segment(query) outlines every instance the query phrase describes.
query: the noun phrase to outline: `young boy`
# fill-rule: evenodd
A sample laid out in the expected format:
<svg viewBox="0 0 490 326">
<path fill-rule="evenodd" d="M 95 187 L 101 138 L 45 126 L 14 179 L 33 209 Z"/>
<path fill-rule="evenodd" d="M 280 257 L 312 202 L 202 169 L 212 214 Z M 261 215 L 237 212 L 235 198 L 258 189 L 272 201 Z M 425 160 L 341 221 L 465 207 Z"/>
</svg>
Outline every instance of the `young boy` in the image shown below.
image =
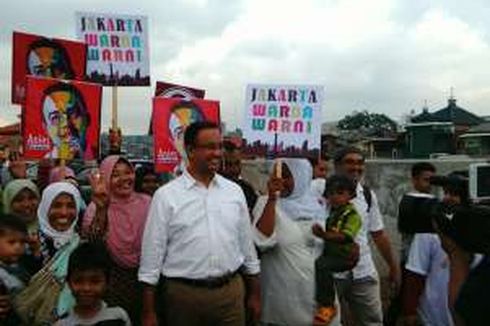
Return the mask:
<svg viewBox="0 0 490 326">
<path fill-rule="evenodd" d="M 332 273 L 345 271 L 351 268 L 348 258 L 354 246 L 354 240 L 361 228 L 361 218 L 356 210 L 350 201 L 356 195 L 356 184 L 345 176 L 335 175 L 327 179 L 324 195 L 330 208 L 330 214 L 326 221 L 325 231 L 318 223 L 313 226 L 313 233 L 325 241 L 322 255 L 315 261 L 317 311 L 314 320 L 314 325 L 328 325 L 336 315 L 336 309 L 334 304 L 335 296 L 334 281 Z"/>
<path fill-rule="evenodd" d="M 21 322 L 13 310 L 11 298 L 23 289 L 29 280 L 30 274 L 18 263 L 25 251 L 25 244 L 27 236 L 27 230 L 26 225 L 18 218 L 10 215 L 0 216 L 0 325 L 17 325 Z"/>
<path fill-rule="evenodd" d="M 75 308 L 66 316 L 61 318 L 55 325 L 60 326 L 78 325 L 83 326 L 93 325 L 102 326 L 130 326 L 131 322 L 126 312 L 121 307 L 107 307 L 107 305 L 102 299 L 105 293 L 107 287 L 109 275 L 109 258 L 105 248 L 99 245 L 91 243 L 82 243 L 70 256 L 68 265 L 67 282 L 76 301 Z"/>
</svg>

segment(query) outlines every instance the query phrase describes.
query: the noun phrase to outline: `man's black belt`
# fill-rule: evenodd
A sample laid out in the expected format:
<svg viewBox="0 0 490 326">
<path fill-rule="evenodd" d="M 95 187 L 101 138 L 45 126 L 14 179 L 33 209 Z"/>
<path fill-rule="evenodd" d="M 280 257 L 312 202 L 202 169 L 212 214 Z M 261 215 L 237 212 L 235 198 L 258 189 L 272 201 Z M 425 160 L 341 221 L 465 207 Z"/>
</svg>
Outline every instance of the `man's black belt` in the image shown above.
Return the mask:
<svg viewBox="0 0 490 326">
<path fill-rule="evenodd" d="M 209 288 L 218 288 L 223 286 L 231 282 L 234 277 L 238 274 L 238 269 L 237 271 L 230 273 L 224 275 L 219 277 L 214 277 L 203 279 L 194 279 L 175 277 L 168 277 L 165 279 L 178 282 L 188 285 L 196 287 Z"/>
</svg>

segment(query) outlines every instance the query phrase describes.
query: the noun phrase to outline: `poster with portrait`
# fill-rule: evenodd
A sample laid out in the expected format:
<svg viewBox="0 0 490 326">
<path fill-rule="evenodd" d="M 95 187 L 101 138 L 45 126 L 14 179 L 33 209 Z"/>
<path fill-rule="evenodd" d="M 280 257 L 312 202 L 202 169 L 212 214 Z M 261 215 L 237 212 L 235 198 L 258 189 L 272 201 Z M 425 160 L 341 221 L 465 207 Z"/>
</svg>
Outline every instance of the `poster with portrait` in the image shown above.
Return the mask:
<svg viewBox="0 0 490 326">
<path fill-rule="evenodd" d="M 77 38 L 88 45 L 86 79 L 107 86 L 150 86 L 149 57 L 148 17 L 143 16 L 110 14 L 77 12 L 76 17 L 76 28 Z"/>
<path fill-rule="evenodd" d="M 13 32 L 12 75 L 12 103 L 17 104 L 23 104 L 26 93 L 26 75 L 73 80 L 83 80 L 85 76 L 87 48 L 85 44 L 81 42 L 61 39 L 49 38 L 43 36 L 18 32 Z"/>
<path fill-rule="evenodd" d="M 247 86 L 246 91 L 245 115 L 242 126 L 244 141 L 243 150 L 248 154 L 256 156 L 267 157 L 318 157 L 321 145 L 321 131 L 323 96 L 323 87 L 314 85 L 268 85 L 255 84 Z"/>
<path fill-rule="evenodd" d="M 152 118 L 154 137 L 154 151 L 155 169 L 159 172 L 168 172 L 175 173 L 179 171 L 183 171 L 187 159 L 184 147 L 184 133 L 187 126 L 194 122 L 201 121 L 211 121 L 220 124 L 220 109 L 218 101 L 196 99 L 190 100 L 186 100 L 175 98 L 169 98 L 155 97 L 153 100 L 153 109 Z"/>
<path fill-rule="evenodd" d="M 205 90 L 195 88 L 187 86 L 181 85 L 165 82 L 157 81 L 156 86 L 155 93 L 155 97 L 172 98 L 178 98 L 186 100 L 196 99 L 203 99 L 205 95 Z M 153 134 L 152 124 L 153 118 L 150 120 L 149 135 Z"/>
<path fill-rule="evenodd" d="M 56 158 L 69 160 L 74 159 L 92 160 L 97 158 L 99 152 L 100 120 L 102 93 L 102 85 L 73 81 L 69 82 L 55 79 L 35 77 L 27 77 L 27 93 L 26 102 L 22 112 L 22 131 L 24 155 L 28 159 Z"/>
</svg>

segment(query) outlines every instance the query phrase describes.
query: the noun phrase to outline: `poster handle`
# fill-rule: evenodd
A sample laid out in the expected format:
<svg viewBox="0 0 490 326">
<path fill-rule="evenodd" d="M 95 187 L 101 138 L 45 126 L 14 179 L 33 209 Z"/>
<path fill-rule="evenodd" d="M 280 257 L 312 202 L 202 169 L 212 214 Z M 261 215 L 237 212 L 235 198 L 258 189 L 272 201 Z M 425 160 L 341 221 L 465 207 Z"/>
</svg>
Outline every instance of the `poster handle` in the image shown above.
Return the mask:
<svg viewBox="0 0 490 326">
<path fill-rule="evenodd" d="M 117 84 L 112 87 L 112 117 L 111 121 L 112 128 L 115 132 L 118 128 L 118 91 Z"/>
</svg>

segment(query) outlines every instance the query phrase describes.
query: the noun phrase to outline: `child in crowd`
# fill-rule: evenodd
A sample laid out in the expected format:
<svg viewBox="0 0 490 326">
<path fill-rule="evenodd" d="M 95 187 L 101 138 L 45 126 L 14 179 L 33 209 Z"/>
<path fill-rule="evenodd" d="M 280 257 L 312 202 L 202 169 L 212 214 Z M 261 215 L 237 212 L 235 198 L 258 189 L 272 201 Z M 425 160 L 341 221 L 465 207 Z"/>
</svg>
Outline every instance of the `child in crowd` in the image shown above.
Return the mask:
<svg viewBox="0 0 490 326">
<path fill-rule="evenodd" d="M 103 246 L 92 243 L 82 243 L 78 248 L 74 250 L 69 259 L 68 267 L 67 282 L 76 301 L 76 305 L 69 314 L 61 318 L 55 325 L 60 326 L 77 325 L 84 326 L 88 325 L 107 326 L 130 326 L 131 322 L 126 312 L 121 307 L 109 307 L 102 299 L 105 293 L 109 279 L 110 260 L 108 255 Z"/>
<path fill-rule="evenodd" d="M 322 238 L 325 242 L 322 254 L 315 262 L 316 293 L 317 309 L 314 319 L 314 325 L 328 325 L 333 319 L 337 313 L 334 302 L 335 300 L 335 294 L 333 273 L 346 271 L 353 266 L 349 266 L 349 256 L 355 244 L 354 240 L 361 228 L 361 218 L 356 210 L 350 200 L 356 196 L 356 184 L 345 176 L 335 175 L 327 179 L 324 195 L 328 203 L 330 209 L 330 213 L 326 221 L 325 231 L 318 223 L 313 226 L 313 232 L 317 237 Z"/>
<path fill-rule="evenodd" d="M 11 298 L 21 291 L 29 281 L 30 276 L 28 272 L 23 268 L 19 262 L 25 251 L 25 244 L 27 236 L 27 227 L 19 218 L 10 215 L 0 216 L 0 304 L 1 308 L 0 321 L 0 325 L 19 325 L 20 321 L 14 311 L 12 305 Z"/>
</svg>

